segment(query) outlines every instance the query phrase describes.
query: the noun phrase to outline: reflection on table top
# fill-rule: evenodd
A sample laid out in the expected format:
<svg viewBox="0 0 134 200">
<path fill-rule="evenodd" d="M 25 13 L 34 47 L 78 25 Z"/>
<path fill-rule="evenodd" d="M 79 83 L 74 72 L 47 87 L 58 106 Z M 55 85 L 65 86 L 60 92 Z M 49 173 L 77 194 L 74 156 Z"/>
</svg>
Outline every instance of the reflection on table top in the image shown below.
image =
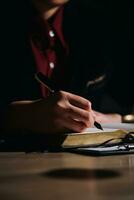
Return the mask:
<svg viewBox="0 0 134 200">
<path fill-rule="evenodd" d="M 87 156 L 68 153 L 32 153 L 28 154 L 22 153 L 0 153 L 0 200 L 30 200 L 28 199 L 36 200 L 76 200 L 74 199 L 81 200 L 108 200 L 125 199 L 129 200 L 134 198 L 134 155 L 129 155 L 98 157 L 93 157 Z"/>
</svg>

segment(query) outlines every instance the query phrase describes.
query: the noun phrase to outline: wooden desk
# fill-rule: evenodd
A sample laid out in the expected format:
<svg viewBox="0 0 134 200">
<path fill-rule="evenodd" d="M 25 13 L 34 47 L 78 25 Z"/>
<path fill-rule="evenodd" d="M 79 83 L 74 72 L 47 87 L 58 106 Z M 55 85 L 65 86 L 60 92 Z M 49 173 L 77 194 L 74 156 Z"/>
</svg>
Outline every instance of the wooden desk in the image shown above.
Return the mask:
<svg viewBox="0 0 134 200">
<path fill-rule="evenodd" d="M 68 153 L 43 153 L 45 154 L 37 153 L 26 154 L 22 153 L 0 153 L 0 200 L 45 200 L 114 200 L 134 200 L 134 155 L 113 156 L 101 157 L 95 157 L 85 156 Z"/>
</svg>

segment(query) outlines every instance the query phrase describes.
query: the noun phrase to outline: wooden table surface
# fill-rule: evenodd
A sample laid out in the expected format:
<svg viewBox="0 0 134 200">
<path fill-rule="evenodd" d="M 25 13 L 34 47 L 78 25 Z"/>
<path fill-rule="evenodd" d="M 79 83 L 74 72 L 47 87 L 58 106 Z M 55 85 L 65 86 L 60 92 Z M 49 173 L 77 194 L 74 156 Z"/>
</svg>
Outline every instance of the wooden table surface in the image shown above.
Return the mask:
<svg viewBox="0 0 134 200">
<path fill-rule="evenodd" d="M 67 153 L 32 153 L 28 154 L 22 153 L 0 153 L 0 200 L 45 200 L 114 200 L 134 200 L 134 155 L 122 155 L 99 157 L 93 157 L 75 154 Z"/>
</svg>

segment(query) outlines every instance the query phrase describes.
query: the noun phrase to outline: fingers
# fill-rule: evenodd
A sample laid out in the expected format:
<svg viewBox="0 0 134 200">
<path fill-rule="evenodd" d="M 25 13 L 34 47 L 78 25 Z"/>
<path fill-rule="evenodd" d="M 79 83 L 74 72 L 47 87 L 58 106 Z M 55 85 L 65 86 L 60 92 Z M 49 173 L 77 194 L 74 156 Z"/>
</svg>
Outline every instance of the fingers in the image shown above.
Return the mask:
<svg viewBox="0 0 134 200">
<path fill-rule="evenodd" d="M 91 103 L 87 100 L 82 97 L 69 93 L 62 91 L 59 92 L 55 94 L 57 95 L 51 96 L 49 98 L 48 107 L 46 107 L 47 111 L 48 109 L 49 117 L 53 123 L 53 129 L 60 132 L 66 130 L 71 130 L 71 132 L 82 132 L 85 128 L 90 127 L 92 127 L 94 123 L 94 114 L 91 107 Z M 49 103 L 49 102 L 51 102 L 50 106 Z M 50 114 L 51 112 L 51 116 Z"/>
<path fill-rule="evenodd" d="M 69 93 L 67 93 L 68 100 L 70 103 L 71 104 L 77 107 L 88 110 L 90 111 L 91 109 L 91 102 L 90 102 L 86 99 L 82 97 Z"/>
<path fill-rule="evenodd" d="M 89 127 L 93 126 L 94 120 L 94 116 L 92 112 L 91 114 L 91 112 L 77 107 L 70 105 L 69 104 L 69 108 L 67 110 L 67 117 L 71 118 L 72 119 L 77 121 L 82 122 L 88 127 Z"/>
<path fill-rule="evenodd" d="M 93 112 L 86 111 L 82 109 L 78 108 L 74 106 L 70 106 L 67 108 L 60 108 L 58 114 L 56 118 L 56 125 L 61 126 L 64 128 L 68 129 L 74 132 L 82 132 L 85 128 L 92 127 L 93 127 L 94 123 L 94 117 Z"/>
<path fill-rule="evenodd" d="M 81 122 L 79 122 L 70 118 L 69 118 L 65 120 L 63 119 L 59 119 L 61 120 L 57 121 L 58 124 L 62 124 L 62 125 L 66 131 L 66 133 L 68 129 L 69 131 L 70 132 L 80 132 L 85 131 L 83 130 L 87 128 L 85 124 Z"/>
<path fill-rule="evenodd" d="M 94 114 L 91 108 L 91 103 L 87 100 L 82 97 L 69 93 L 61 91 L 59 95 L 62 97 L 58 103 L 58 107 L 57 113 L 59 113 L 59 120 L 60 118 L 64 119 L 64 121 L 68 122 L 68 119 L 70 119 L 74 125 L 75 127 L 75 125 L 79 127 L 80 126 L 81 128 L 81 125 L 83 130 L 83 125 L 86 129 L 88 127 L 92 127 L 94 123 Z M 68 123 L 70 128 L 71 124 Z M 73 126 L 72 128 L 74 128 Z M 76 131 L 76 128 L 75 129 Z"/>
</svg>

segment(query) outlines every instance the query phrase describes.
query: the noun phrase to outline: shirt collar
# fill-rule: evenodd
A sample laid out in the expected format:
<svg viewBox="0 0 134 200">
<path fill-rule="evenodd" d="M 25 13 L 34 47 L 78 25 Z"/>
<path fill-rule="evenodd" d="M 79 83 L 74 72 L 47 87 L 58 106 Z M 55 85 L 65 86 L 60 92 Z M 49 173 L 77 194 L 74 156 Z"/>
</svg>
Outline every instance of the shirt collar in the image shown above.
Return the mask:
<svg viewBox="0 0 134 200">
<path fill-rule="evenodd" d="M 61 44 L 64 48 L 68 48 L 67 47 L 63 34 L 63 14 L 64 6 L 62 6 L 55 14 L 54 16 L 47 21 L 44 21 L 41 17 L 37 16 L 33 19 L 32 24 L 31 30 L 31 34 L 30 34 L 33 41 L 38 48 L 42 50 L 45 49 L 51 48 L 53 46 L 55 38 L 54 37 L 52 42 L 50 35 L 50 31 L 54 31 L 54 34 L 57 40 L 58 38 L 61 43 Z"/>
</svg>

